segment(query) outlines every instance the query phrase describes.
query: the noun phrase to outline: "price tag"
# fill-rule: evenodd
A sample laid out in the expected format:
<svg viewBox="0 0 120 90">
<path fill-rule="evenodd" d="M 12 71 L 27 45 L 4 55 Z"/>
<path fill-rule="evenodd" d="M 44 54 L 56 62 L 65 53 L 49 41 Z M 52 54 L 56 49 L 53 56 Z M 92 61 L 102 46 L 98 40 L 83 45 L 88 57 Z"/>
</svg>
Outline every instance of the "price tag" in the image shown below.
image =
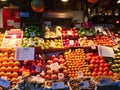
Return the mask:
<svg viewBox="0 0 120 90">
<path fill-rule="evenodd" d="M 53 70 L 58 70 L 60 67 L 57 61 L 56 63 L 50 64 L 50 69 Z"/>
<path fill-rule="evenodd" d="M 52 85 L 52 89 L 60 89 L 64 88 L 64 82 L 53 82 Z"/>
<path fill-rule="evenodd" d="M 1 78 L 0 79 L 0 86 L 2 86 L 6 88 L 8 88 L 10 84 L 10 82 Z"/>
<path fill-rule="evenodd" d="M 78 83 L 79 89 L 82 89 L 89 88 L 89 86 L 90 86 L 88 81 L 86 80 L 87 81 L 80 82 Z"/>
<path fill-rule="evenodd" d="M 43 71 L 39 74 L 43 76 L 45 75 L 45 72 Z"/>
<path fill-rule="evenodd" d="M 114 58 L 115 56 L 114 52 L 112 47 L 102 46 L 98 46 L 98 50 L 99 56 L 112 57 Z"/>
<path fill-rule="evenodd" d="M 50 46 L 53 47 L 55 46 L 55 42 L 50 42 Z"/>
<path fill-rule="evenodd" d="M 31 32 L 30 35 L 32 37 L 36 36 L 35 35 L 35 32 Z"/>
<path fill-rule="evenodd" d="M 58 79 L 63 79 L 64 78 L 64 74 L 62 73 L 58 73 Z"/>
<path fill-rule="evenodd" d="M 96 47 L 93 41 L 91 40 L 89 40 L 89 43 L 91 47 L 91 49 L 96 49 Z"/>
<path fill-rule="evenodd" d="M 74 45 L 74 40 L 70 40 L 69 39 L 70 45 Z"/>
<path fill-rule="evenodd" d="M 69 35 L 72 35 L 72 31 L 67 31 L 68 36 Z"/>
<path fill-rule="evenodd" d="M 34 60 L 34 55 L 35 51 L 34 53 L 35 49 L 36 48 L 32 47 L 27 48 L 29 47 L 25 48 L 16 48 L 15 55 L 15 60 Z"/>
<path fill-rule="evenodd" d="M 78 78 L 82 78 L 83 76 L 83 75 L 82 71 L 79 71 L 78 74 Z"/>
<path fill-rule="evenodd" d="M 109 84 L 110 83 L 110 79 L 109 78 L 105 78 L 105 79 L 100 80 L 100 84 L 104 85 L 102 84 L 106 85 L 104 84 Z"/>
<path fill-rule="evenodd" d="M 41 67 L 37 66 L 36 67 L 35 71 L 37 72 L 41 72 Z"/>
<path fill-rule="evenodd" d="M 11 35 L 12 39 L 16 39 L 16 35 L 12 35 L 12 37 Z"/>
</svg>

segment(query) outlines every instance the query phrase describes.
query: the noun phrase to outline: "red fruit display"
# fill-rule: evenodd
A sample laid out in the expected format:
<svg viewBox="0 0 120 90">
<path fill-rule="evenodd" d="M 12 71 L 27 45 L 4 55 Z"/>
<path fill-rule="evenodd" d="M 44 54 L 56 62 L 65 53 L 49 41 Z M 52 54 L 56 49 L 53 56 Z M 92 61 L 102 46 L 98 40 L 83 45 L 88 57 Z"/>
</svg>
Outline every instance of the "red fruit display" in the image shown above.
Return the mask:
<svg viewBox="0 0 120 90">
<path fill-rule="evenodd" d="M 63 73 L 65 77 L 66 75 L 67 77 L 67 69 L 64 63 L 65 59 L 64 61 L 64 56 L 63 55 L 59 55 L 57 59 L 57 56 L 56 55 L 52 55 L 51 54 L 50 59 L 47 60 L 45 67 L 45 79 L 48 80 L 54 80 L 58 79 L 58 73 Z M 63 78 L 64 78 L 64 77 L 63 76 Z"/>
<path fill-rule="evenodd" d="M 87 53 L 86 55 L 86 59 L 89 63 L 89 67 L 92 73 L 92 75 L 93 77 L 98 76 L 109 76 L 113 75 L 113 72 L 111 71 L 109 71 L 109 65 L 110 64 L 106 63 L 105 58 L 99 56 L 95 53 Z"/>
</svg>

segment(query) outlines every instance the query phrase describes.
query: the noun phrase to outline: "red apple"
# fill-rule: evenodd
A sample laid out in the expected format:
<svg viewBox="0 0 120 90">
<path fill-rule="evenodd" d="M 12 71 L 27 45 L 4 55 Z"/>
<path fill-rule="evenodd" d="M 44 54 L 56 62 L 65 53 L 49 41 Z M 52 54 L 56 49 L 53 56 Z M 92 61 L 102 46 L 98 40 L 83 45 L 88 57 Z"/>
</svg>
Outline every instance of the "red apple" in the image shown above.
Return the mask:
<svg viewBox="0 0 120 90">
<path fill-rule="evenodd" d="M 50 70 L 50 65 L 46 65 L 45 68 L 45 69 Z"/>
<path fill-rule="evenodd" d="M 49 63 L 49 65 L 53 63 L 53 61 L 52 60 L 48 60 L 47 63 L 48 65 Z"/>
<path fill-rule="evenodd" d="M 58 58 L 54 58 L 53 60 L 53 64 L 54 63 L 59 61 Z"/>
<path fill-rule="evenodd" d="M 56 55 L 53 54 L 51 57 L 52 57 L 52 59 L 56 58 Z"/>
<path fill-rule="evenodd" d="M 59 55 L 59 59 L 63 58 L 64 56 L 63 55 Z"/>
<path fill-rule="evenodd" d="M 51 74 L 51 79 L 54 80 L 55 80 L 59 77 L 55 74 L 53 74 L 52 76 Z"/>
<path fill-rule="evenodd" d="M 51 75 L 53 74 L 52 70 L 48 70 L 47 69 L 46 74 Z"/>
<path fill-rule="evenodd" d="M 63 64 L 65 60 L 62 58 L 61 58 L 58 60 L 61 65 L 62 62 Z"/>
<path fill-rule="evenodd" d="M 51 78 L 50 75 L 45 75 L 45 79 L 48 80 L 52 79 Z"/>
<path fill-rule="evenodd" d="M 57 70 L 53 70 L 54 75 L 55 74 L 57 74 L 61 71 Z"/>
</svg>

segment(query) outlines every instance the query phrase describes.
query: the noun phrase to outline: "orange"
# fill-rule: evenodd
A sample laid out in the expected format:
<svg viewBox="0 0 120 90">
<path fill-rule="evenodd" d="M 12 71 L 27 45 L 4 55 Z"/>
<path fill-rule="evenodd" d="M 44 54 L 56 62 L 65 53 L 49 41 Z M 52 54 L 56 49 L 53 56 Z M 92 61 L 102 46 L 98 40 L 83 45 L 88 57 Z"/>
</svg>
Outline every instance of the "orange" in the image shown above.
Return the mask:
<svg viewBox="0 0 120 90">
<path fill-rule="evenodd" d="M 14 64 L 14 66 L 19 66 L 20 64 L 20 62 L 19 61 L 15 61 Z"/>
<path fill-rule="evenodd" d="M 11 75 L 11 72 L 6 72 L 6 76 L 9 77 L 11 77 L 12 73 Z"/>
<path fill-rule="evenodd" d="M 6 67 L 1 67 L 1 71 L 0 69 L 1 72 L 5 72 L 6 71 Z"/>
<path fill-rule="evenodd" d="M 2 66 L 6 67 L 7 65 L 8 67 L 8 62 L 4 61 L 3 63 L 2 61 Z"/>
<path fill-rule="evenodd" d="M 12 77 L 17 78 L 18 77 L 18 73 L 17 72 L 13 72 L 12 75 Z"/>
<path fill-rule="evenodd" d="M 9 61 L 14 61 L 14 57 L 10 56 L 9 59 Z"/>
<path fill-rule="evenodd" d="M 8 61 L 8 57 L 3 57 L 2 60 L 4 61 Z"/>
<path fill-rule="evenodd" d="M 12 66 L 10 67 L 14 66 L 14 62 L 13 61 L 9 61 L 8 64 L 8 66 Z"/>
<path fill-rule="evenodd" d="M 5 74 L 5 72 L 0 72 L 0 76 L 4 76 Z"/>
<path fill-rule="evenodd" d="M 9 66 L 9 67 L 6 68 L 7 73 L 8 72 L 10 72 L 14 69 L 13 68 Z"/>
<path fill-rule="evenodd" d="M 18 72 L 19 71 L 19 67 L 18 66 L 14 66 L 13 69 L 14 72 Z"/>
</svg>

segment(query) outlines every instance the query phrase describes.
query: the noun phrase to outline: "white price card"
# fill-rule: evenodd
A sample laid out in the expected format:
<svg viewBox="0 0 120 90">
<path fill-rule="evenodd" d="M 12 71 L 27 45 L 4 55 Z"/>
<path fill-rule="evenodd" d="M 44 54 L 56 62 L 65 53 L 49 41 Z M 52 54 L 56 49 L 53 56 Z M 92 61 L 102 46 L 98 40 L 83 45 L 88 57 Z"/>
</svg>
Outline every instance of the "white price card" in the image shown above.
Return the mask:
<svg viewBox="0 0 120 90">
<path fill-rule="evenodd" d="M 89 44 L 91 47 L 91 49 L 96 49 L 96 47 L 93 41 L 91 40 L 89 40 Z"/>
<path fill-rule="evenodd" d="M 34 60 L 34 58 L 35 48 L 33 47 L 29 47 L 25 48 L 16 48 L 15 55 L 15 60 Z"/>
<path fill-rule="evenodd" d="M 84 77 L 82 71 L 79 71 L 78 74 L 78 78 L 80 78 Z"/>
<path fill-rule="evenodd" d="M 64 74 L 62 73 L 58 73 L 58 79 L 63 79 L 64 78 Z"/>
<path fill-rule="evenodd" d="M 1 78 L 0 79 L 0 86 L 2 86 L 6 88 L 8 88 L 10 84 L 10 82 Z"/>
<path fill-rule="evenodd" d="M 70 40 L 69 39 L 70 45 L 74 45 L 74 40 Z"/>
<path fill-rule="evenodd" d="M 64 82 L 53 82 L 52 85 L 52 89 L 63 89 L 64 87 Z"/>
<path fill-rule="evenodd" d="M 35 32 L 31 32 L 30 35 L 32 37 L 36 36 L 35 35 Z"/>
<path fill-rule="evenodd" d="M 98 52 L 99 56 L 112 57 L 114 58 L 115 56 L 114 52 L 112 47 L 102 46 L 98 46 Z"/>
<path fill-rule="evenodd" d="M 72 35 L 72 31 L 67 31 L 68 36 L 69 35 Z"/>
<path fill-rule="evenodd" d="M 58 70 L 60 67 L 57 61 L 56 63 L 50 64 L 50 69 L 53 70 Z"/>
</svg>

